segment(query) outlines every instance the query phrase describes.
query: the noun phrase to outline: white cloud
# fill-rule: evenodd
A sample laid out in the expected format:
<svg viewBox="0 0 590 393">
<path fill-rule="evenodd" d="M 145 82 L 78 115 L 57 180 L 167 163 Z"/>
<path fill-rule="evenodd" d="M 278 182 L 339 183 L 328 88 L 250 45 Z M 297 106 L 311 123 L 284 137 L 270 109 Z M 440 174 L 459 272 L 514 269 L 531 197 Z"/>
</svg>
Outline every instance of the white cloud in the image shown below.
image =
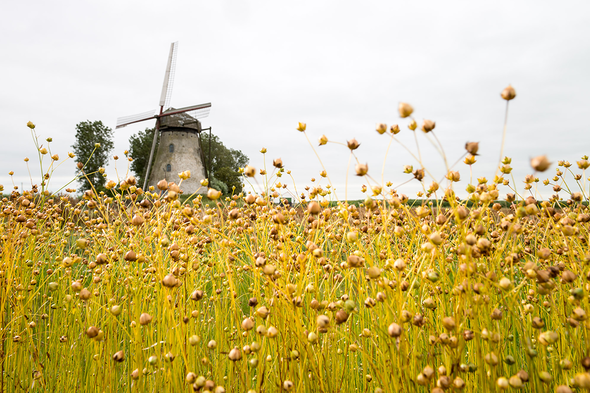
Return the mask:
<svg viewBox="0 0 590 393">
<path fill-rule="evenodd" d="M 368 162 L 372 176 L 379 179 L 387 141 L 373 130 L 375 122 L 399 123 L 403 131 L 399 138 L 414 149 L 413 137 L 395 111 L 399 100 L 414 104 L 417 120 L 427 118 L 437 121 L 436 132 L 452 162 L 462 154 L 465 141 L 481 141 L 481 156 L 474 168 L 477 174 L 492 178 L 499 152 L 505 104 L 498 93 L 510 82 L 519 96 L 511 103 L 506 154 L 512 156 L 517 180 L 529 173 L 528 158 L 545 153 L 552 159 L 577 160 L 585 151 L 584 114 L 590 102 L 587 70 L 590 63 L 586 2 L 571 2 L 559 8 L 548 2 L 422 2 L 418 3 L 306 1 L 289 4 L 281 2 L 215 2 L 193 1 L 155 2 L 39 2 L 35 4 L 14 2 L 5 8 L 0 41 L 2 49 L 0 103 L 2 109 L 4 142 L 0 159 L 0 184 L 11 185 L 7 172 L 14 169 L 17 186 L 29 178 L 22 158 L 36 156 L 25 123 L 34 120 L 42 137 L 53 136 L 54 148 L 63 158 L 74 141 L 74 124 L 86 120 L 100 120 L 114 128 L 116 118 L 157 107 L 170 41 L 180 41 L 173 105 L 180 106 L 212 101 L 212 114 L 206 121 L 228 146 L 244 151 L 258 168 L 261 164 L 260 147 L 267 147 L 270 159 L 281 156 L 301 187 L 322 169 L 303 136 L 294 129 L 298 121 L 306 122 L 313 143 L 321 134 L 342 142 L 355 136 L 362 144 L 357 153 L 361 162 Z M 348 154 L 345 148 L 333 146 L 318 149 L 342 197 Z M 417 164 L 394 143 L 387 162 L 385 177 L 397 185 L 408 178 L 401 171 L 402 164 Z M 418 134 L 428 168 L 442 176 L 445 166 L 422 134 Z M 132 132 L 153 125 L 146 123 L 116 131 L 116 154 L 121 155 Z M 74 162 L 56 172 L 56 184 L 73 178 Z M 359 198 L 360 179 L 349 179 L 349 196 Z M 418 190 L 413 184 L 404 188 L 410 196 Z M 468 179 L 468 169 L 461 163 L 462 179 Z"/>
</svg>

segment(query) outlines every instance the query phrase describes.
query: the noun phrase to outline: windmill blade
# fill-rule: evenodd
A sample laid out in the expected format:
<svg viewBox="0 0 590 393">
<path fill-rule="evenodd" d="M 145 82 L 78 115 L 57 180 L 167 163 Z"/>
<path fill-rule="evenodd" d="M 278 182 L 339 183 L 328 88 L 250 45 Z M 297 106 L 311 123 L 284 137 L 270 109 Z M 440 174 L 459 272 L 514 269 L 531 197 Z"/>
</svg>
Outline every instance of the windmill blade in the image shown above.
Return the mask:
<svg viewBox="0 0 590 393">
<path fill-rule="evenodd" d="M 163 85 L 159 104 L 160 107 L 167 108 L 170 100 L 174 79 L 178 42 L 175 42 L 171 44 L 169 56 Z"/>
<path fill-rule="evenodd" d="M 156 111 L 154 110 L 128 116 L 120 117 L 117 119 L 116 128 L 121 128 L 131 124 L 147 120 L 154 119 L 156 116 Z"/>
<path fill-rule="evenodd" d="M 199 109 L 193 111 L 189 111 L 188 114 L 192 117 L 196 119 L 200 119 L 208 117 L 209 114 L 211 109 L 211 106 L 208 107 Z"/>
<path fill-rule="evenodd" d="M 195 118 L 203 118 L 208 116 L 211 107 L 211 103 L 206 103 L 204 104 L 194 105 L 181 108 L 177 109 L 171 109 L 164 112 L 160 115 L 160 117 L 178 114 L 187 112 L 191 112 L 191 116 Z M 192 115 L 192 113 L 196 113 L 198 117 Z"/>
</svg>

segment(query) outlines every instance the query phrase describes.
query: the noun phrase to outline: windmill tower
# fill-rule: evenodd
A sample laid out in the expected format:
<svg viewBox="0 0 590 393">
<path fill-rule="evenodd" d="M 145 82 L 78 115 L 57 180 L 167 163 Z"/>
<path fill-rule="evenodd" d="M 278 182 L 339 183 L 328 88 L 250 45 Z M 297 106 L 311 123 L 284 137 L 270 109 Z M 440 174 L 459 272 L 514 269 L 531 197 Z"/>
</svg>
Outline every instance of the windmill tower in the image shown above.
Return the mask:
<svg viewBox="0 0 590 393">
<path fill-rule="evenodd" d="M 154 137 L 144 179 L 143 189 L 154 186 L 162 179 L 179 182 L 178 173 L 189 169 L 192 177 L 183 181 L 180 187 L 184 193 L 189 195 L 197 192 L 206 193 L 207 190 L 200 185 L 200 181 L 207 178 L 207 173 L 203 153 L 200 142 L 201 124 L 199 120 L 208 116 L 211 107 L 211 103 L 190 106 L 177 109 L 168 107 L 172 90 L 178 47 L 178 43 L 176 42 L 171 45 L 159 106 L 159 111 L 151 111 L 129 116 L 118 118 L 116 128 L 121 128 L 128 125 L 148 120 L 156 120 Z M 158 146 L 157 139 L 160 134 L 160 141 Z M 157 151 L 154 158 L 156 147 Z"/>
</svg>

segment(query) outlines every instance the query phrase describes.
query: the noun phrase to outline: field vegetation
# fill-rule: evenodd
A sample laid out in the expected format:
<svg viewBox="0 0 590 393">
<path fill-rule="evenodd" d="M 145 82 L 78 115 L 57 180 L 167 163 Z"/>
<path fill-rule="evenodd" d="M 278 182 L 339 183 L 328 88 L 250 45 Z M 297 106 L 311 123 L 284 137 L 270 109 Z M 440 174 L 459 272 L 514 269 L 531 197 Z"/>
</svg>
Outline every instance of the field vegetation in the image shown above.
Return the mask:
<svg viewBox="0 0 590 393">
<path fill-rule="evenodd" d="M 295 193 L 292 205 L 274 203 L 292 177 L 279 158 L 259 171 L 248 165 L 242 171 L 251 191 L 229 196 L 209 188 L 207 205 L 202 195 L 181 201 L 179 184 L 161 182 L 156 189 L 141 190 L 133 176 L 107 181 L 105 191 L 88 190 L 77 200 L 47 191 L 53 168 L 61 161 L 46 148 L 40 146 L 34 124 L 28 124 L 39 154 L 42 182 L 27 192 L 14 191 L 0 201 L 0 391 L 201 392 L 479 392 L 510 391 L 563 393 L 590 389 L 589 309 L 590 272 L 588 190 L 585 171 L 590 165 L 587 156 L 573 164 L 559 160 L 554 176 L 543 182 L 537 177 L 551 165 L 544 155 L 531 160 L 532 174 L 524 178 L 526 194 L 518 192 L 509 159 L 502 156 L 496 175 L 468 186 L 469 199 L 458 199 L 452 185 L 461 178 L 455 166 L 476 163 L 478 143 L 467 143 L 465 155 L 447 169 L 446 180 L 433 182 L 417 148 L 415 167 L 404 168 L 413 181 L 423 185 L 423 198 L 411 204 L 400 188 L 371 178 L 367 167 L 356 160 L 357 140 L 345 144 L 358 175 L 366 177 L 368 197 L 360 204 L 338 202 L 326 172 L 301 194 Z M 377 131 L 395 143 L 400 127 L 427 134 L 445 155 L 434 133 L 435 123 L 426 119 L 419 130 L 410 105 L 401 103 L 399 111 L 407 126 L 377 124 Z M 538 200 L 538 187 L 550 187 L 568 197 Z M 507 104 L 516 96 L 512 87 L 501 93 Z M 307 137 L 305 123 L 297 128 Z M 180 184 L 190 173 L 179 173 Z M 324 135 L 319 144 L 330 143 Z"/>
</svg>

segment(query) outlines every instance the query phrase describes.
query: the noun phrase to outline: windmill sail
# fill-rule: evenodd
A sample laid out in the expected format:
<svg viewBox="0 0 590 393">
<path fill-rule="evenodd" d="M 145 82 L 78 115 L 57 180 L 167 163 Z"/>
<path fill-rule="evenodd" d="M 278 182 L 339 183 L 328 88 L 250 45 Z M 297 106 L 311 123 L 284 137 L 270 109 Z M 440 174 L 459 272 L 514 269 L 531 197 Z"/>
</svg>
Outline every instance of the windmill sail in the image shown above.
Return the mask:
<svg viewBox="0 0 590 393">
<path fill-rule="evenodd" d="M 162 107 L 167 108 L 169 104 L 174 80 L 176 61 L 178 42 L 175 42 L 171 44 L 169 56 L 163 85 L 159 105 Z"/>
<path fill-rule="evenodd" d="M 116 128 L 121 128 L 131 124 L 139 122 L 156 118 L 156 110 L 147 111 L 142 113 L 137 114 L 128 116 L 120 117 L 117 119 Z"/>
<path fill-rule="evenodd" d="M 189 111 L 188 114 L 192 117 L 196 119 L 200 119 L 208 117 L 209 114 L 211 109 L 211 105 L 209 103 L 209 106 L 204 108 L 198 109 L 193 111 Z"/>
<path fill-rule="evenodd" d="M 172 108 L 162 113 L 161 116 L 166 116 L 183 113 L 188 112 L 192 117 L 197 118 L 204 118 L 208 116 L 211 107 L 211 103 L 204 104 L 194 105 L 190 106 L 176 109 Z M 194 116 L 195 113 L 198 117 Z"/>
</svg>

